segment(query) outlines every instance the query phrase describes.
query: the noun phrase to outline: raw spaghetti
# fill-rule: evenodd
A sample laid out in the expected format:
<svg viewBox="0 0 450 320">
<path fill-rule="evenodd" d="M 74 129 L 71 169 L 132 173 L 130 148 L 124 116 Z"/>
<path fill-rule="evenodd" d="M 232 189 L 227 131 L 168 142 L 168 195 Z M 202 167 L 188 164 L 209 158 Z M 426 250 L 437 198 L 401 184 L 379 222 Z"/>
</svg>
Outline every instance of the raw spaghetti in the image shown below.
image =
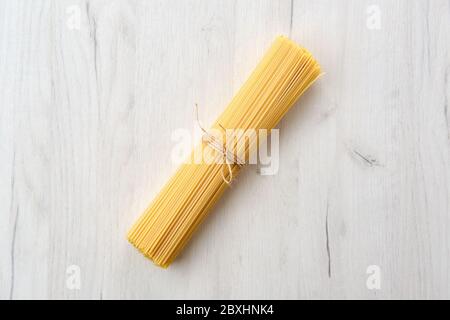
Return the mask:
<svg viewBox="0 0 450 320">
<path fill-rule="evenodd" d="M 204 219 L 232 180 L 243 166 L 239 163 L 229 161 L 225 159 L 225 163 L 203 163 L 199 164 L 189 163 L 182 165 L 161 191 L 128 233 L 128 240 L 157 265 L 166 268 L 171 264 L 189 240 L 198 226 Z M 265 129 L 270 130 L 274 128 L 302 94 L 320 75 L 320 67 L 310 53 L 287 38 L 280 35 L 275 41 L 254 71 L 222 114 L 210 128 L 224 132 L 228 129 L 255 130 Z M 213 145 L 210 140 L 204 139 L 193 153 L 192 158 L 195 152 L 205 153 L 222 158 L 230 151 L 224 147 L 223 152 Z M 247 143 L 235 144 L 234 152 L 248 157 L 254 140 Z M 224 166 L 228 166 L 228 170 L 224 170 Z"/>
</svg>

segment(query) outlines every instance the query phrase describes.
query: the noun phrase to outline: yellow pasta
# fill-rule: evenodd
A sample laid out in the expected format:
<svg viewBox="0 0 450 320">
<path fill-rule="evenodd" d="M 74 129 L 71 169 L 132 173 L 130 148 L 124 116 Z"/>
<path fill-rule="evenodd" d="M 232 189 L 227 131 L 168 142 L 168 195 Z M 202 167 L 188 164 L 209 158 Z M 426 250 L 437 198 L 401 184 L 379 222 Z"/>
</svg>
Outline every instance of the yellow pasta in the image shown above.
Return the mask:
<svg viewBox="0 0 450 320">
<path fill-rule="evenodd" d="M 210 164 L 203 162 L 199 164 L 189 163 L 183 164 L 165 186 L 128 233 L 128 240 L 157 265 L 165 268 L 169 266 L 187 243 L 196 229 L 227 188 L 228 182 L 236 176 L 242 167 L 239 163 L 231 163 L 228 171 L 223 168 L 228 164 L 218 163 Z M 302 94 L 320 76 L 320 67 L 310 53 L 287 38 L 280 35 L 275 41 L 249 78 L 211 128 L 223 132 L 227 129 L 269 129 L 273 129 Z M 204 152 L 221 157 L 225 155 L 207 141 L 202 141 L 191 157 L 197 152 Z M 232 150 L 237 153 L 243 150 L 245 157 L 249 156 L 251 143 L 238 145 L 241 150 Z"/>
</svg>

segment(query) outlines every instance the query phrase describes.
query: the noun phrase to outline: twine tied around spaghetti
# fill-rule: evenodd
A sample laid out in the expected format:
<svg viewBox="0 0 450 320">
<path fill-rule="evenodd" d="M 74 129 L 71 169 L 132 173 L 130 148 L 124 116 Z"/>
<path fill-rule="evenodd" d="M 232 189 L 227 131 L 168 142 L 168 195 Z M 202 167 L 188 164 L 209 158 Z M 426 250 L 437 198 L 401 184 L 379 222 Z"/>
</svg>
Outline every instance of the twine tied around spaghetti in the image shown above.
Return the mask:
<svg viewBox="0 0 450 320">
<path fill-rule="evenodd" d="M 198 126 L 201 130 L 203 132 L 202 141 L 206 142 L 208 145 L 210 147 L 217 152 L 222 155 L 224 161 L 227 167 L 229 175 L 228 180 L 225 176 L 223 170 L 221 172 L 222 178 L 225 183 L 230 186 L 233 180 L 232 164 L 236 164 L 242 168 L 246 161 L 242 161 L 240 158 L 227 148 L 226 143 L 224 144 L 217 140 L 217 138 L 209 133 L 201 124 L 199 120 L 198 105 L 195 103 L 196 121 Z M 225 131 L 227 130 L 219 124 L 220 127 Z"/>
</svg>

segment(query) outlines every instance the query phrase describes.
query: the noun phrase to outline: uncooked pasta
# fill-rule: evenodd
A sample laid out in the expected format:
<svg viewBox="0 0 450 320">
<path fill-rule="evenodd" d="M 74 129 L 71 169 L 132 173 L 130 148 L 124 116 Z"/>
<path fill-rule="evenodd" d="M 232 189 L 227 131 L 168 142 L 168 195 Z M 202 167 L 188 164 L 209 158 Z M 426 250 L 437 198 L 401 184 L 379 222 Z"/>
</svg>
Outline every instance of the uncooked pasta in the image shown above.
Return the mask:
<svg viewBox="0 0 450 320">
<path fill-rule="evenodd" d="M 174 175 L 163 188 L 128 233 L 128 240 L 157 265 L 165 268 L 169 266 L 185 246 L 196 229 L 245 165 L 245 161 L 252 152 L 252 145 L 258 144 L 258 139 L 251 139 L 248 143 L 237 141 L 224 145 L 217 135 L 210 134 L 211 131 L 225 133 L 232 129 L 247 130 L 273 129 L 308 87 L 317 79 L 321 72 L 318 64 L 310 53 L 286 37 L 280 36 L 275 41 L 249 78 L 209 130 L 204 130 L 205 135 L 200 144 L 193 150 L 190 160 L 194 158 L 196 153 L 210 156 L 210 158 L 223 160 L 196 163 L 192 161 L 182 164 Z M 232 160 L 230 154 L 236 156 Z"/>
</svg>

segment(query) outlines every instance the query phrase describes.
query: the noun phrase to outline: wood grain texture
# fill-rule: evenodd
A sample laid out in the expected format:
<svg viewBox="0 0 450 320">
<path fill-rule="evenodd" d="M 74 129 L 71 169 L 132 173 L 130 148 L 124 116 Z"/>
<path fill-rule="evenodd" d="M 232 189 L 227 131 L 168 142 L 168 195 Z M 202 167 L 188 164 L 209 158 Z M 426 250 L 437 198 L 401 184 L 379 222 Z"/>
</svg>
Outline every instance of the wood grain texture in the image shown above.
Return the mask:
<svg viewBox="0 0 450 320">
<path fill-rule="evenodd" d="M 0 299 L 38 298 L 43 299 L 190 298 L 333 299 L 450 298 L 450 3 L 446 0 L 391 0 L 183 1 L 80 1 L 0 1 Z M 203 123 L 211 123 L 235 93 L 276 35 L 286 34 L 312 51 L 326 73 L 280 124 L 280 170 L 276 176 L 259 176 L 254 168 L 247 169 L 199 231 L 177 262 L 167 270 L 156 268 L 125 240 L 125 233 L 177 166 L 171 162 L 172 132 L 179 128 L 193 129 L 193 104 L 199 103 Z M 366 285 L 369 265 L 381 267 L 381 290 L 369 290 Z M 68 266 L 80 266 L 81 289 L 72 291 L 66 284 Z M 378 31 L 366 26 L 373 4 L 380 10 L 381 23 Z M 71 24 L 79 15 L 79 29 Z"/>
</svg>

